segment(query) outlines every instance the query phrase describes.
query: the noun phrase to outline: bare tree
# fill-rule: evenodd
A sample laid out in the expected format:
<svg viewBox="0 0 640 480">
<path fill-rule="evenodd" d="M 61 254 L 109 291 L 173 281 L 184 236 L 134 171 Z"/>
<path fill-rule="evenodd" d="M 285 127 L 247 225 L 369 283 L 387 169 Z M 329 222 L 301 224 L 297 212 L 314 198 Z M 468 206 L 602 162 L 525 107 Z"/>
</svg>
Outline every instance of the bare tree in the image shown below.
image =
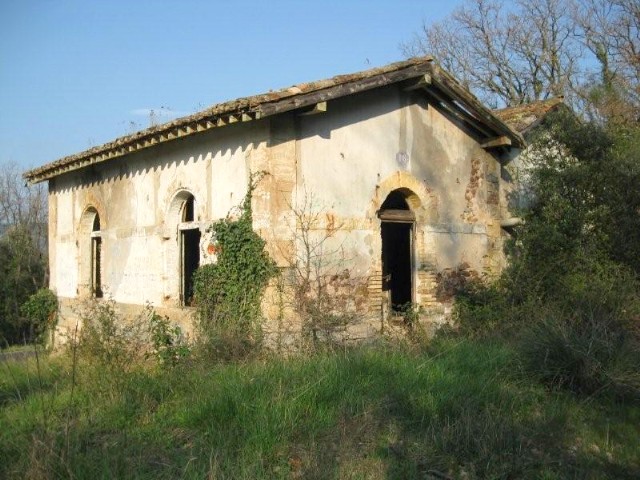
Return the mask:
<svg viewBox="0 0 640 480">
<path fill-rule="evenodd" d="M 469 0 L 441 22 L 430 25 L 423 23 L 421 32 L 411 41 L 401 46 L 404 53 L 411 56 L 416 55 L 433 54 L 441 64 L 459 78 L 471 90 L 493 107 L 512 106 L 569 93 L 580 77 L 581 44 L 575 38 L 570 6 L 574 0 L 540 0 L 536 1 L 520 0 L 507 6 L 503 2 L 487 0 Z"/>
<path fill-rule="evenodd" d="M 0 170 L 0 228 L 4 229 L 14 226 L 25 227 L 32 235 L 36 244 L 42 248 L 46 245 L 47 233 L 47 220 L 48 214 L 46 187 L 42 184 L 28 186 L 22 178 L 20 170 L 16 164 L 9 163 L 2 166 Z"/>
<path fill-rule="evenodd" d="M 298 315 L 301 322 L 303 341 L 310 340 L 313 346 L 324 345 L 339 345 L 349 340 L 348 327 L 362 320 L 362 313 L 357 304 L 360 299 L 354 292 L 366 285 L 366 278 L 355 274 L 350 268 L 350 259 L 345 252 L 343 224 L 338 223 L 328 208 L 320 204 L 314 194 L 306 191 L 298 197 L 295 206 L 290 206 L 295 223 L 291 231 L 293 243 L 290 249 L 279 251 L 287 263 L 286 288 L 288 298 L 284 301 Z"/>
<path fill-rule="evenodd" d="M 578 27 L 577 34 L 582 43 L 597 60 L 600 70 L 592 73 L 592 83 L 598 84 L 598 88 L 584 90 L 590 97 L 595 113 L 609 118 L 636 119 L 640 116 L 640 2 L 636 0 L 581 0 L 573 11 L 573 16 Z"/>
</svg>

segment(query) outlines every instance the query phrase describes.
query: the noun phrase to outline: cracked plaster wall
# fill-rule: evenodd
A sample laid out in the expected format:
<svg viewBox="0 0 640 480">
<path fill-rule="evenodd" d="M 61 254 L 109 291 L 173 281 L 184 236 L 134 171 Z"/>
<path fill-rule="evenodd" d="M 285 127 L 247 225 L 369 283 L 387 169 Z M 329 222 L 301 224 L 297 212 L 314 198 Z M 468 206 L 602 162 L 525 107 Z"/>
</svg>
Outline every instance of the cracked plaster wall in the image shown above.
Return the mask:
<svg viewBox="0 0 640 480">
<path fill-rule="evenodd" d="M 85 209 L 93 206 L 100 214 L 103 242 L 103 290 L 122 306 L 150 303 L 174 319 L 187 318 L 190 311 L 179 307 L 178 282 L 177 219 L 171 216 L 171 202 L 178 191 L 187 190 L 196 197 L 195 219 L 203 232 L 212 221 L 226 216 L 244 197 L 250 170 L 268 172 L 254 193 L 254 227 L 267 241 L 267 249 L 283 269 L 299 248 L 296 211 L 318 216 L 311 229 L 316 238 L 323 240 L 327 252 L 337 252 L 336 271 L 349 270 L 352 279 L 362 279 L 357 308 L 366 308 L 371 319 L 382 314 L 380 222 L 376 214 L 389 192 L 399 188 L 410 193 L 409 203 L 416 215 L 414 239 L 414 267 L 415 301 L 426 307 L 438 306 L 434 296 L 436 273 L 463 263 L 479 272 L 496 273 L 503 265 L 500 217 L 504 196 L 501 185 L 504 176 L 498 160 L 481 148 L 478 142 L 430 104 L 424 94 L 405 92 L 395 85 L 329 102 L 327 113 L 305 116 L 289 113 L 253 122 L 236 124 L 178 140 L 60 176 L 50 182 L 50 237 L 51 287 L 68 307 L 81 297 L 88 279 L 82 278 L 79 222 Z M 206 260 L 207 235 L 203 235 L 202 260 Z"/>
</svg>

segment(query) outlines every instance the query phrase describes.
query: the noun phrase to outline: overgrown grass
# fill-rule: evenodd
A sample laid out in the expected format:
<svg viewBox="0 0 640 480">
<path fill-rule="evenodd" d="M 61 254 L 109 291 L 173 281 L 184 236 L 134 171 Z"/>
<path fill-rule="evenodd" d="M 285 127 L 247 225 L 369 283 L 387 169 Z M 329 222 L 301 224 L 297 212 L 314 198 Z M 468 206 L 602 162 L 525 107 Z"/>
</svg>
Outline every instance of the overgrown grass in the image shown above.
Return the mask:
<svg viewBox="0 0 640 480">
<path fill-rule="evenodd" d="M 546 478 L 637 478 L 640 473 L 640 409 L 635 405 L 598 397 L 576 397 L 569 393 L 548 391 L 521 372 L 515 352 L 505 342 L 444 338 L 421 350 L 383 344 L 337 353 L 318 353 L 304 357 L 256 359 L 242 363 L 209 365 L 186 362 L 168 370 L 141 365 L 116 373 L 97 364 L 72 363 L 63 357 L 41 362 L 0 364 L 0 478 L 247 478 Z"/>
</svg>

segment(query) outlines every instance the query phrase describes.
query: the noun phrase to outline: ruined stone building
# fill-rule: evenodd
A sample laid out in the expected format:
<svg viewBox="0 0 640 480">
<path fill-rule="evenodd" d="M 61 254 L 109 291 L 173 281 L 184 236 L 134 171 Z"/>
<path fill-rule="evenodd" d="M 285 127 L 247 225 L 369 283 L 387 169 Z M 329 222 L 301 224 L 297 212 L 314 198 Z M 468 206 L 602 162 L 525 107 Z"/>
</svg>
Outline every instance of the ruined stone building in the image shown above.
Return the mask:
<svg viewBox="0 0 640 480">
<path fill-rule="evenodd" d="M 82 297 L 110 297 L 121 307 L 135 310 L 147 302 L 176 321 L 187 318 L 194 309 L 189 305 L 192 291 L 191 273 L 201 264 L 216 260 L 207 227 L 214 221 L 232 213 L 245 195 L 251 172 L 266 172 L 253 194 L 254 229 L 266 240 L 268 251 L 285 272 L 300 247 L 299 240 L 303 226 L 322 244 L 327 256 L 326 266 L 339 278 L 349 278 L 351 304 L 373 332 L 396 308 L 409 302 L 437 311 L 444 306 L 436 296 L 436 275 L 464 263 L 470 270 L 491 275 L 499 272 L 504 265 L 503 242 L 511 217 L 505 196 L 511 187 L 507 168 L 526 144 L 521 132 L 553 106 L 549 103 L 530 110 L 490 111 L 430 58 L 418 58 L 362 72 L 309 83 L 215 105 L 207 110 L 132 134 L 24 173 L 29 183 L 48 182 L 50 287 L 61 300 L 63 327 L 73 320 L 72 308 Z"/>
</svg>

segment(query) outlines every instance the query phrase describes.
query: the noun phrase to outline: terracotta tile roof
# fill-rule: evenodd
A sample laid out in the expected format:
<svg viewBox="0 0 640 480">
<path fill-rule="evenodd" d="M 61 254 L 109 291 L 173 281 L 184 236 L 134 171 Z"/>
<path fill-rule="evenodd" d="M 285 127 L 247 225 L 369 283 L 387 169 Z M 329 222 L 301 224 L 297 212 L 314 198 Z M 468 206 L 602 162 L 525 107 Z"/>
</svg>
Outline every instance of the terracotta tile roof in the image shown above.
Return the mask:
<svg viewBox="0 0 640 480">
<path fill-rule="evenodd" d="M 534 102 L 527 104 L 495 110 L 492 112 L 513 129 L 523 134 L 527 133 L 531 129 L 538 125 L 544 118 L 548 114 L 563 104 L 563 97 L 555 97 L 550 99 Z"/>
<path fill-rule="evenodd" d="M 415 79 L 428 78 L 429 87 L 434 86 L 443 91 L 445 97 L 455 101 L 447 102 L 449 110 L 458 108 L 476 128 L 480 125 L 485 135 L 505 135 L 511 139 L 514 145 L 525 145 L 522 137 L 497 117 L 459 84 L 453 77 L 435 64 L 431 56 L 415 58 L 360 72 L 335 76 L 329 79 L 299 84 L 276 91 L 241 98 L 218 104 L 199 112 L 119 138 L 107 143 L 24 172 L 23 177 L 32 184 L 47 180 L 63 173 L 108 160 L 161 143 L 233 123 L 250 121 L 293 110 L 310 107 L 321 102 L 399 82 Z"/>
</svg>

